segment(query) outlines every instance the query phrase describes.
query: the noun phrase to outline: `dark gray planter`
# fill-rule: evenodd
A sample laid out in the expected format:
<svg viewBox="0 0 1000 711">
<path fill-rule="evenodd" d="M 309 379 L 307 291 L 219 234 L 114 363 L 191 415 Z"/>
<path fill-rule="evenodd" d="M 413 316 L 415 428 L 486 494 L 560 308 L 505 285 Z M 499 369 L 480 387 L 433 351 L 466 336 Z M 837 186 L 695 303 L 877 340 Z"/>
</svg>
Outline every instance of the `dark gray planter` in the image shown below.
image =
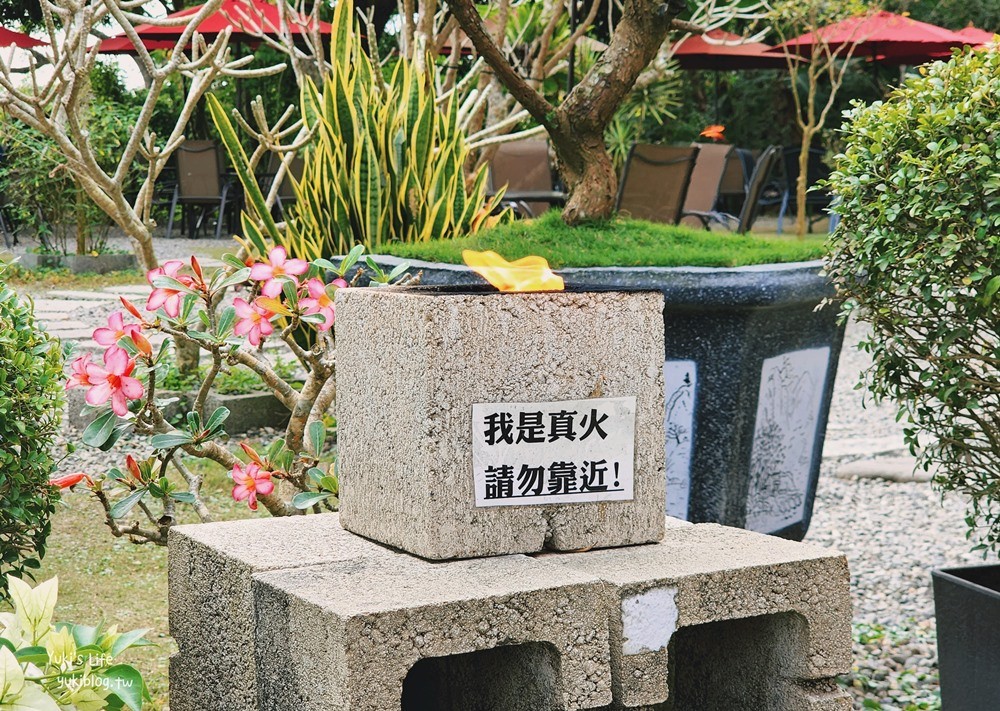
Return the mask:
<svg viewBox="0 0 1000 711">
<path fill-rule="evenodd" d="M 1000 676 L 996 673 L 1000 665 L 1000 564 L 932 571 L 934 592 L 942 708 L 948 711 L 975 711 L 1000 708 Z"/>
<path fill-rule="evenodd" d="M 137 261 L 135 255 L 116 253 L 94 255 L 62 255 L 27 253 L 21 257 L 20 263 L 28 269 L 50 268 L 48 269 L 67 268 L 74 274 L 89 273 L 102 274 L 115 271 L 120 271 L 137 268 Z"/>
<path fill-rule="evenodd" d="M 582 287 L 661 290 L 664 294 L 666 410 L 665 415 L 669 514 L 698 522 L 716 522 L 801 540 L 810 523 L 836 369 L 844 333 L 835 305 L 816 310 L 821 301 L 836 294 L 826 279 L 820 275 L 821 261 L 734 268 L 663 268 L 623 267 L 566 269 L 558 271 L 569 284 Z M 463 266 L 405 260 L 422 273 L 422 284 L 482 284 L 482 279 Z M 404 260 L 378 256 L 377 262 L 390 268 Z"/>
<path fill-rule="evenodd" d="M 240 395 L 210 394 L 206 400 L 205 414 L 209 415 L 220 406 L 230 409 L 230 415 L 225 424 L 226 432 L 232 436 L 240 435 L 254 429 L 264 428 L 283 429 L 287 424 L 291 415 L 288 409 L 271 393 L 262 392 Z M 75 388 L 66 392 L 67 404 L 66 423 L 81 431 L 95 419 L 95 410 L 86 407 L 85 398 L 86 390 L 82 388 Z M 168 405 L 163 408 L 165 419 L 170 420 L 186 411 L 196 394 L 165 391 L 157 391 L 157 400 L 178 397 L 179 401 Z"/>
</svg>

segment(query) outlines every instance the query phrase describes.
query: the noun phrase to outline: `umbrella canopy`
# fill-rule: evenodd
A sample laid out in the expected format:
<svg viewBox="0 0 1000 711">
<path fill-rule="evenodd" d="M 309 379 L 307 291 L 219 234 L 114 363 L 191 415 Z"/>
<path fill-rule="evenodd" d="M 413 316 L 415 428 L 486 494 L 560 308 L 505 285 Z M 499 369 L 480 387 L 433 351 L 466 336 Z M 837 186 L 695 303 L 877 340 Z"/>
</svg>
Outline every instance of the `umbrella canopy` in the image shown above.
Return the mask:
<svg viewBox="0 0 1000 711">
<path fill-rule="evenodd" d="M 789 51 L 796 54 L 809 55 L 815 46 L 828 45 L 831 51 L 846 54 L 854 44 L 853 57 L 872 57 L 892 61 L 898 58 L 924 57 L 930 59 L 957 46 L 967 44 L 968 40 L 958 33 L 904 16 L 884 11 L 871 14 L 849 18 L 789 40 L 775 48 L 771 52 Z"/>
<path fill-rule="evenodd" d="M 787 65 L 784 56 L 773 53 L 770 46 L 759 42 L 748 42 L 741 36 L 716 28 L 702 35 L 692 35 L 675 44 L 673 48 L 673 55 L 682 69 L 723 70 L 783 68 Z"/>
<path fill-rule="evenodd" d="M 218 10 L 204 19 L 196 29 L 210 42 L 228 28 L 232 28 L 231 41 L 254 45 L 259 41 L 259 35 L 276 35 L 280 26 L 280 19 L 277 7 L 263 0 L 223 0 Z M 185 28 L 184 25 L 165 26 L 145 24 L 134 27 L 146 49 L 172 49 Z M 301 35 L 318 29 L 321 34 L 331 34 L 332 25 L 293 12 L 287 27 L 292 35 Z M 124 34 L 101 41 L 100 48 L 101 53 L 130 53 L 135 51 L 131 42 Z M 197 14 L 203 6 L 195 6 L 167 15 L 169 19 L 189 18 Z"/>
<path fill-rule="evenodd" d="M 994 33 L 971 26 L 971 25 L 955 32 L 966 40 L 966 43 L 977 47 L 991 43 L 995 40 L 996 36 Z"/>
<path fill-rule="evenodd" d="M 31 37 L 25 34 L 0 27 L 0 47 L 8 47 L 12 45 L 22 48 L 31 48 L 45 45 L 46 43 Z"/>
</svg>

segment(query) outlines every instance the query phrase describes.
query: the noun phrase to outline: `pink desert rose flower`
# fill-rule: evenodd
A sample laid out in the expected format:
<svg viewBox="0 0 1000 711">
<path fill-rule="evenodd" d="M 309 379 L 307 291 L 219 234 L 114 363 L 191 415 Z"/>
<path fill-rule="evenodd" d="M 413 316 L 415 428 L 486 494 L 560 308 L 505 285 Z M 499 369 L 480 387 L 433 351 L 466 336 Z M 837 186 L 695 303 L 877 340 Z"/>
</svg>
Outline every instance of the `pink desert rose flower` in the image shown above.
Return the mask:
<svg viewBox="0 0 1000 711">
<path fill-rule="evenodd" d="M 71 374 L 65 385 L 66 390 L 76 387 L 85 386 L 91 386 L 96 383 L 91 382 L 88 372 L 88 367 L 92 365 L 90 354 L 84 354 L 73 360 L 70 364 Z"/>
<path fill-rule="evenodd" d="M 333 326 L 335 319 L 335 307 L 333 301 L 326 291 L 326 286 L 319 278 L 312 278 L 305 283 L 309 296 L 300 300 L 299 303 L 305 314 L 322 314 L 326 320 L 316 326 L 320 330 L 328 330 Z M 344 288 L 348 284 L 342 279 L 336 279 L 332 284 L 339 288 Z"/>
<path fill-rule="evenodd" d="M 262 470 L 258 464 L 251 462 L 244 467 L 238 461 L 232 469 L 231 477 L 235 483 L 232 493 L 233 499 L 237 501 L 247 500 L 249 508 L 253 511 L 257 511 L 257 495 L 269 495 L 274 489 L 274 485 L 271 480 L 272 472 Z"/>
<path fill-rule="evenodd" d="M 305 273 L 309 267 L 308 263 L 300 259 L 287 259 L 287 254 L 284 247 L 279 246 L 274 248 L 269 252 L 267 260 L 254 264 L 251 269 L 250 278 L 256 281 L 264 281 L 261 294 L 273 298 L 279 297 L 282 290 L 282 282 L 281 277 L 290 277 L 292 281 L 297 283 L 294 277 Z"/>
<path fill-rule="evenodd" d="M 155 311 L 162 307 L 168 316 L 175 318 L 179 315 L 180 307 L 180 302 L 184 292 L 177 289 L 165 287 L 154 287 L 147 301 L 146 306 L 146 311 Z M 178 275 L 179 270 L 184 266 L 181 260 L 171 260 L 166 262 L 160 267 L 150 270 L 147 274 L 147 281 L 152 285 L 155 278 L 159 276 L 166 276 L 175 279 L 185 285 L 190 281 L 189 277 Z"/>
<path fill-rule="evenodd" d="M 124 313 L 119 311 L 111 314 L 108 319 L 108 323 L 107 327 L 98 328 L 93 333 L 93 340 L 100 345 L 107 346 L 116 345 L 121 338 L 127 336 L 135 342 L 137 335 L 141 337 L 141 333 L 142 327 L 138 324 L 131 324 L 125 325 L 123 321 L 124 317 Z"/>
<path fill-rule="evenodd" d="M 233 329 L 236 336 L 247 336 L 249 343 L 254 346 L 258 346 L 263 338 L 273 333 L 273 327 L 269 319 L 274 317 L 274 313 L 256 304 L 251 304 L 240 298 L 235 298 L 233 304 L 234 308 L 239 319 Z"/>
<path fill-rule="evenodd" d="M 86 396 L 86 401 L 90 404 L 96 406 L 103 404 L 110 399 L 114 413 L 119 416 L 127 415 L 127 401 L 142 398 L 145 389 L 137 379 L 130 377 L 136 362 L 129 358 L 125 350 L 114 345 L 104 352 L 104 368 L 94 364 L 87 364 L 86 373 L 91 387 Z"/>
</svg>

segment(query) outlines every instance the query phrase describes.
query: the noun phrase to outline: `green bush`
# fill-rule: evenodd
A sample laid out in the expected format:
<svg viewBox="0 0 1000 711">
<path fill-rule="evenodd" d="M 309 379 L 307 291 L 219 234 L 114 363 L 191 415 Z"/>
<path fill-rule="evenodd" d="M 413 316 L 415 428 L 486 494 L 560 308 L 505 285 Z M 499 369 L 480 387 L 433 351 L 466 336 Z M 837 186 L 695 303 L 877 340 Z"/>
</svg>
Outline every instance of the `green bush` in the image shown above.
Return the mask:
<svg viewBox="0 0 1000 711">
<path fill-rule="evenodd" d="M 830 186 L 841 198 L 842 223 L 830 240 L 830 274 L 847 299 L 847 308 L 872 324 L 871 336 L 862 344 L 874 357 L 868 379 L 875 396 L 896 399 L 907 422 L 906 437 L 913 448 L 924 447 L 922 465 L 937 468 L 936 482 L 943 490 L 964 492 L 971 500 L 969 522 L 979 547 L 997 549 L 1000 536 L 1000 226 L 1000 54 L 995 50 L 962 54 L 947 63 L 936 63 L 893 93 L 886 102 L 853 109 L 845 126 L 846 150 L 838 158 Z"/>
<path fill-rule="evenodd" d="M 50 529 L 49 518 L 58 495 L 48 482 L 55 465 L 50 451 L 60 427 L 62 404 L 62 360 L 57 342 L 40 329 L 34 318 L 32 308 L 20 300 L 4 281 L 3 265 L 0 263 L 0 599 L 6 595 L 6 575 L 12 574 L 22 577 L 38 567 Z"/>
</svg>

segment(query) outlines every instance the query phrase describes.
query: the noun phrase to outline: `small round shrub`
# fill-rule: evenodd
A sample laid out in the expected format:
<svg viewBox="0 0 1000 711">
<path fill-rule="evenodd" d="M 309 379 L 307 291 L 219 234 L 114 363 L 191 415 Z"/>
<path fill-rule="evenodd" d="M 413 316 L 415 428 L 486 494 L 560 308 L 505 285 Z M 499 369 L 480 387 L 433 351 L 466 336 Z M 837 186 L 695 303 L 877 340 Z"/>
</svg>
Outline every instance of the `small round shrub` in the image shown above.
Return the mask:
<svg viewBox="0 0 1000 711">
<path fill-rule="evenodd" d="M 0 262 L 0 600 L 6 595 L 6 575 L 11 574 L 22 577 L 39 567 L 50 528 L 50 519 L 58 493 L 48 482 L 55 466 L 50 451 L 59 430 L 63 400 L 61 353 L 57 342 L 46 334 L 35 321 L 32 308 L 18 297 L 4 280 L 4 266 Z"/>
<path fill-rule="evenodd" d="M 867 382 L 877 397 L 896 399 L 907 422 L 906 437 L 914 451 L 922 447 L 921 465 L 937 470 L 935 481 L 944 491 L 960 491 L 971 500 L 968 522 L 978 548 L 996 549 L 1000 540 L 1000 122 L 1000 55 L 996 46 L 988 51 L 969 52 L 925 68 L 882 103 L 852 109 L 845 126 L 846 150 L 837 159 L 830 186 L 840 199 L 841 224 L 830 240 L 829 273 L 847 300 L 847 307 L 873 326 L 863 346 L 874 358 Z"/>
</svg>

